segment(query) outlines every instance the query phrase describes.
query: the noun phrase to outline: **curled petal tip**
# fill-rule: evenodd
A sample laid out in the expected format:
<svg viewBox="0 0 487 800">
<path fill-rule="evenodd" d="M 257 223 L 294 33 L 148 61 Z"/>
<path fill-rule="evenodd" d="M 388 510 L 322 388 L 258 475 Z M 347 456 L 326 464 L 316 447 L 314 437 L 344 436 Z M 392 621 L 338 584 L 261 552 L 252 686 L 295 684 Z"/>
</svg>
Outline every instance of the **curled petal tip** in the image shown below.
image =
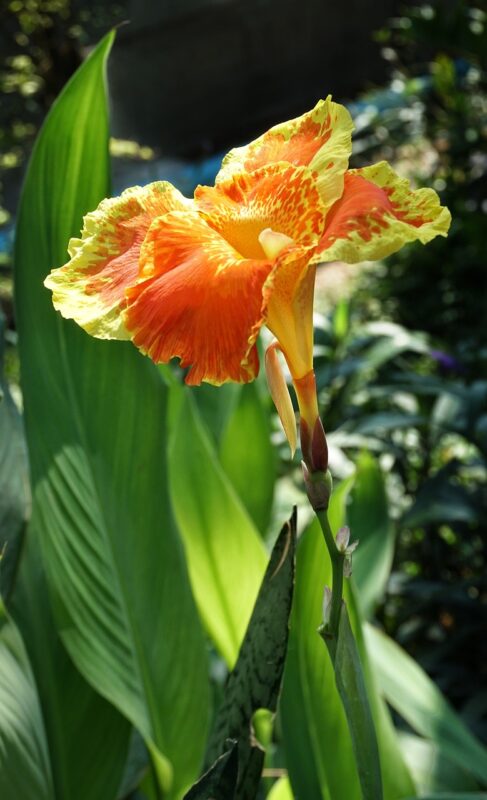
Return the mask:
<svg viewBox="0 0 487 800">
<path fill-rule="evenodd" d="M 268 347 L 265 356 L 265 366 L 267 379 L 271 396 L 279 416 L 282 426 L 290 447 L 293 458 L 297 447 L 297 431 L 295 414 L 288 388 L 276 350 L 278 346 L 276 341 Z"/>
</svg>

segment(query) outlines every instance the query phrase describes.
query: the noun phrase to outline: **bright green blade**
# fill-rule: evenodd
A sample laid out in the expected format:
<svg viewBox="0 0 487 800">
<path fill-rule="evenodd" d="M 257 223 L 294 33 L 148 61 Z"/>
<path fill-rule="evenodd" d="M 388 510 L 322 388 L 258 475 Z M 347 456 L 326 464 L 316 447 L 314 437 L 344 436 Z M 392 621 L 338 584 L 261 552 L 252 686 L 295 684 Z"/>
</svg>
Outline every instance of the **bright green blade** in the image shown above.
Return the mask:
<svg viewBox="0 0 487 800">
<path fill-rule="evenodd" d="M 108 123 L 104 82 L 105 63 L 113 37 L 109 34 L 70 81 L 49 114 L 36 145 L 27 176 L 19 214 L 16 250 L 16 301 L 27 434 L 33 479 L 35 527 L 39 531 L 57 625 L 69 654 L 86 679 L 139 729 L 149 746 L 167 798 L 179 798 L 197 774 L 202 757 L 208 721 L 208 693 L 205 645 L 194 605 L 180 543 L 172 523 L 167 491 L 166 450 L 167 391 L 156 368 L 128 343 L 112 343 L 95 340 L 53 311 L 50 294 L 41 284 L 51 267 L 63 264 L 68 238 L 79 233 L 82 216 L 108 194 Z"/>
<path fill-rule="evenodd" d="M 358 589 L 357 596 L 363 617 L 368 618 L 372 615 L 376 605 L 382 598 L 390 572 L 394 551 L 394 528 L 389 518 L 388 506 L 383 475 L 377 461 L 368 452 L 362 452 L 357 461 L 357 468 L 354 485 L 351 494 L 351 501 L 347 510 L 347 520 L 350 527 L 352 540 L 359 540 L 359 545 L 353 557 L 353 576 Z"/>
<path fill-rule="evenodd" d="M 241 387 L 238 399 L 225 427 L 220 446 L 220 458 L 223 469 L 233 485 L 259 532 L 264 536 L 270 521 L 276 475 L 276 452 L 271 440 L 270 418 L 263 405 L 256 382 Z"/>
<path fill-rule="evenodd" d="M 185 547 L 193 590 L 202 620 L 217 648 L 230 666 L 234 665 L 248 624 L 266 566 L 267 556 L 260 537 L 221 467 L 211 442 L 189 393 L 175 386 L 174 403 L 171 416 L 173 433 L 169 453 L 171 497 L 177 522 Z"/>
</svg>

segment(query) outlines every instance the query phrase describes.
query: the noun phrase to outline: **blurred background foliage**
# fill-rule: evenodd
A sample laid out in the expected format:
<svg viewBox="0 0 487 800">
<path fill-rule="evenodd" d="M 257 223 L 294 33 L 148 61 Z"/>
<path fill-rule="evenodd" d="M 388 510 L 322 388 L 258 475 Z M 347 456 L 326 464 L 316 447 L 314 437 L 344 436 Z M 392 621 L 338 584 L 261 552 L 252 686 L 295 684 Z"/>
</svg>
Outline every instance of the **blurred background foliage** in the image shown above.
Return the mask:
<svg viewBox="0 0 487 800">
<path fill-rule="evenodd" d="M 410 246 L 378 265 L 364 265 L 363 270 L 337 265 L 321 268 L 317 283 L 316 368 L 325 427 L 330 432 L 331 462 L 337 480 L 350 476 L 365 449 L 376 455 L 385 474 L 391 520 L 397 535 L 391 572 L 375 614 L 382 625 L 430 674 L 476 734 L 487 743 L 487 646 L 485 636 L 487 593 L 487 341 L 484 310 L 487 287 L 485 240 L 487 205 L 487 15 L 479 2 L 440 2 L 407 6 L 375 35 L 391 74 L 389 83 L 351 101 L 357 129 L 353 166 L 385 158 L 416 184 L 433 186 L 452 211 L 453 221 L 449 239 L 436 240 L 426 247 Z M 0 89 L 4 94 L 0 114 L 0 191 L 11 183 L 13 196 L 24 161 L 43 117 L 65 81 L 81 62 L 86 44 L 126 15 L 123 4 L 12 0 L 0 8 Z M 249 395 L 204 387 L 194 393 L 225 470 L 235 486 L 246 484 L 235 463 L 231 428 L 225 428 L 224 409 L 237 408 L 243 425 L 253 426 L 266 437 L 271 410 L 267 404 L 265 420 L 255 415 Z M 249 515 L 273 538 L 282 519 L 281 503 L 300 497 L 301 481 L 297 467 L 290 463 L 276 420 L 272 417 L 273 435 L 280 456 L 273 514 L 269 520 L 269 495 L 249 499 Z M 9 213 L 0 200 L 0 224 L 5 234 L 0 246 L 0 297 L 6 320 L 6 372 L 10 387 L 19 402 L 15 323 L 13 319 L 9 239 Z"/>
</svg>

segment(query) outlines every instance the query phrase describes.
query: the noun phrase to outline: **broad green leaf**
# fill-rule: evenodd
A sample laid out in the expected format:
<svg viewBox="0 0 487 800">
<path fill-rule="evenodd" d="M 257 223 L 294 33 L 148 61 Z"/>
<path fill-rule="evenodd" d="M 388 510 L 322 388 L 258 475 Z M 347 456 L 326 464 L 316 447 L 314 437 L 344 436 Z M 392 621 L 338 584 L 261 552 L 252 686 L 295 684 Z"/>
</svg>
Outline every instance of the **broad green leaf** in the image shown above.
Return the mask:
<svg viewBox="0 0 487 800">
<path fill-rule="evenodd" d="M 436 686 L 417 663 L 391 639 L 371 626 L 365 626 L 366 639 L 380 687 L 389 703 L 408 723 L 415 731 L 439 744 L 444 754 L 479 780 L 482 785 L 487 785 L 487 752 L 465 726 Z"/>
<path fill-rule="evenodd" d="M 238 800 L 254 800 L 260 782 L 265 754 L 264 747 L 252 743 L 253 716 L 263 708 L 275 713 L 287 648 L 289 614 L 291 609 L 294 581 L 294 558 L 296 531 L 296 513 L 282 529 L 275 544 L 239 654 L 234 670 L 230 674 L 226 683 L 223 702 L 218 711 L 209 741 L 207 760 L 213 761 L 225 751 L 228 738 L 238 741 L 239 759 Z"/>
<path fill-rule="evenodd" d="M 55 797 L 44 725 L 35 683 L 21 636 L 12 621 L 8 618 L 2 601 L 0 598 L 0 797 L 11 800 L 54 800 Z"/>
<path fill-rule="evenodd" d="M 416 783 L 418 794 L 428 794 L 433 792 L 458 791 L 475 791 L 479 789 L 479 784 L 468 772 L 445 756 L 440 746 L 431 740 L 422 738 L 410 733 L 402 732 L 398 735 L 402 752 Z"/>
<path fill-rule="evenodd" d="M 171 418 L 172 436 L 169 449 L 170 481 L 171 496 L 176 519 L 185 547 L 193 590 L 201 617 L 218 650 L 230 666 L 234 664 L 248 624 L 266 566 L 267 558 L 263 544 L 248 515 L 222 470 L 213 447 L 189 393 L 182 388 L 175 397 Z"/>
<path fill-rule="evenodd" d="M 14 585 L 27 521 L 30 511 L 30 494 L 27 453 L 20 414 L 18 412 L 3 374 L 4 346 L 4 318 L 0 312 L 0 593 L 7 602 Z"/>
<path fill-rule="evenodd" d="M 366 451 L 358 456 L 355 480 L 350 497 L 351 501 L 347 509 L 347 519 L 350 527 L 352 540 L 359 540 L 359 545 L 353 557 L 353 575 L 358 590 L 357 595 L 363 616 L 367 618 L 371 616 L 376 605 L 383 596 L 393 560 L 394 548 L 394 529 L 389 519 L 387 498 L 382 472 L 376 460 Z"/>
<path fill-rule="evenodd" d="M 69 658 L 54 627 L 38 539 L 32 524 L 29 529 L 11 607 L 14 618 L 21 631 L 33 670 L 41 704 L 49 749 L 56 798 L 75 800 L 108 800 L 116 797 L 126 758 L 130 726 L 126 719 L 84 680 Z"/>
<path fill-rule="evenodd" d="M 202 419 L 207 429 L 210 433 L 213 439 L 213 444 L 218 446 L 228 421 L 234 410 L 239 400 L 240 394 L 242 390 L 242 386 L 235 383 L 228 383 L 218 387 L 203 382 L 200 386 L 193 387 L 192 393 Z"/>
<path fill-rule="evenodd" d="M 406 798 L 406 800 L 487 800 L 487 793 L 480 792 L 480 793 L 472 792 L 474 793 L 463 792 L 458 793 L 438 793 L 425 795 L 421 795 L 419 798 L 415 797 Z"/>
<path fill-rule="evenodd" d="M 213 765 L 191 789 L 185 796 L 184 800 L 234 800 L 236 794 L 239 763 L 238 747 L 235 741 L 230 749 L 219 756 Z"/>
<path fill-rule="evenodd" d="M 64 262 L 68 238 L 79 233 L 82 216 L 108 194 L 108 124 L 103 75 L 112 38 L 109 34 L 70 81 L 49 114 L 33 152 L 19 211 L 16 251 L 16 299 L 27 436 L 32 470 L 35 528 L 39 533 L 58 629 L 73 661 L 86 679 L 139 729 L 146 741 L 168 798 L 180 797 L 196 776 L 203 752 L 208 715 L 208 694 L 205 645 L 195 610 L 180 543 L 171 521 L 165 456 L 167 393 L 158 370 L 129 344 L 96 341 L 54 311 L 42 282 L 49 269 Z"/>
<path fill-rule="evenodd" d="M 258 387 L 255 382 L 242 386 L 234 410 L 230 415 L 223 433 L 220 448 L 220 460 L 225 473 L 232 483 L 259 532 L 265 534 L 270 521 L 276 475 L 276 460 L 275 449 L 271 442 L 271 430 L 269 414 L 265 410 L 259 395 Z"/>
<path fill-rule="evenodd" d="M 335 675 L 337 687 L 343 704 L 349 725 L 362 792 L 362 800 L 382 800 L 383 795 L 378 745 L 359 654 L 350 624 L 345 603 L 342 607 L 335 660 Z"/>
</svg>

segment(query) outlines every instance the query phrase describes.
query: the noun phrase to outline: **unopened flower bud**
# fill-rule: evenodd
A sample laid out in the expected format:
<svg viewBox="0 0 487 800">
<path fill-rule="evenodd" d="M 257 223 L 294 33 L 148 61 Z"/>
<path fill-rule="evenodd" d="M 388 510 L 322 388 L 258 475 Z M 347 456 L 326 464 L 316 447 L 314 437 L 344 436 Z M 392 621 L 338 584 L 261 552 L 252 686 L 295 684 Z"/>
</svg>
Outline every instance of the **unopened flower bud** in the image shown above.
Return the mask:
<svg viewBox="0 0 487 800">
<path fill-rule="evenodd" d="M 301 461 L 304 481 L 307 494 L 310 504 L 315 511 L 327 510 L 332 489 L 332 480 L 330 472 L 310 472 L 305 462 Z"/>
</svg>

